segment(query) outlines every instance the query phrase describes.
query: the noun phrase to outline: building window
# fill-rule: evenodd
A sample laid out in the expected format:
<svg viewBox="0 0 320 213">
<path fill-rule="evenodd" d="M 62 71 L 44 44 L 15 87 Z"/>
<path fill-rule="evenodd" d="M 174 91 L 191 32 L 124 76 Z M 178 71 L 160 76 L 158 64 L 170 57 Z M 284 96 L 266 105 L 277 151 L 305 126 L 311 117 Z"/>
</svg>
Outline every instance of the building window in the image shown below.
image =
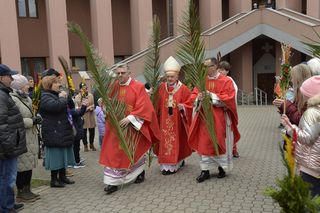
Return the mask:
<svg viewBox="0 0 320 213">
<path fill-rule="evenodd" d="M 33 57 L 29 57 L 27 58 L 21 58 L 21 62 L 22 74 L 25 76 L 30 76 L 35 77 L 36 73 L 39 75 L 46 69 L 46 58 L 42 57 L 38 57 L 32 58 Z"/>
<path fill-rule="evenodd" d="M 168 36 L 170 37 L 174 35 L 174 24 L 173 9 L 173 0 L 168 0 L 167 5 L 168 9 L 167 7 L 168 13 Z"/>
<path fill-rule="evenodd" d="M 70 57 L 72 67 L 74 67 L 78 69 L 80 71 L 87 71 L 87 67 L 86 58 L 84 57 Z"/>
<path fill-rule="evenodd" d="M 18 17 L 23 18 L 38 18 L 37 4 L 37 0 L 17 0 Z"/>
</svg>

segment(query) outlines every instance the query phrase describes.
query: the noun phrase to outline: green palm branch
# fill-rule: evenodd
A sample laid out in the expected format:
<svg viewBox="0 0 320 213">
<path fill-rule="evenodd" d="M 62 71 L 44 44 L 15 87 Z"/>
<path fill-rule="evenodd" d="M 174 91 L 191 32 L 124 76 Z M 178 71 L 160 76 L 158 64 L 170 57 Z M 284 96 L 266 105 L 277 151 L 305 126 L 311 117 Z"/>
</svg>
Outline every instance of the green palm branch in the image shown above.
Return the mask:
<svg viewBox="0 0 320 213">
<path fill-rule="evenodd" d="M 146 56 L 145 65 L 143 74 L 146 80 L 150 85 L 153 90 L 153 92 L 151 95 L 151 100 L 153 104 L 154 107 L 156 107 L 157 101 L 158 91 L 160 83 L 160 50 L 159 46 L 160 42 L 160 31 L 161 33 L 160 22 L 158 16 L 155 15 L 153 19 L 152 34 L 149 43 L 149 48 L 148 46 L 149 51 L 147 55 Z"/>
<path fill-rule="evenodd" d="M 286 150 L 282 149 L 282 145 L 279 145 L 280 153 L 281 153 L 282 161 L 287 170 L 287 174 L 282 178 L 276 180 L 277 188 L 273 187 L 268 187 L 264 192 L 264 194 L 271 197 L 274 201 L 278 203 L 281 208 L 281 213 L 314 213 L 319 212 L 320 206 L 320 196 L 312 197 L 310 191 L 310 184 L 303 181 L 302 177 L 300 175 L 294 174 L 290 171 L 290 167 L 288 161 L 285 156 Z"/>
<path fill-rule="evenodd" d="M 72 96 L 74 94 L 75 90 L 75 89 L 72 78 L 70 73 L 68 64 L 66 60 L 63 56 L 58 56 L 58 59 L 60 63 L 63 68 L 65 75 L 67 83 L 69 95 Z"/>
<path fill-rule="evenodd" d="M 161 30 L 160 23 L 158 16 L 154 15 L 152 29 L 152 34 L 149 43 L 148 47 L 149 51 L 147 55 L 146 56 L 145 65 L 143 74 L 146 80 L 150 85 L 150 88 L 151 86 L 153 92 L 151 94 L 150 98 L 154 107 L 154 109 L 157 109 L 158 97 L 158 93 L 160 82 L 161 84 L 160 77 L 160 50 L 159 46 L 160 42 L 160 34 Z M 148 155 L 148 165 L 151 166 L 153 157 L 152 154 L 152 149 L 150 149 Z"/>
<path fill-rule="evenodd" d="M 205 52 L 204 43 L 201 37 L 201 32 L 199 18 L 196 12 L 194 1 L 190 0 L 189 3 L 188 8 L 183 14 L 183 20 L 180 26 L 180 30 L 184 36 L 182 38 L 179 42 L 179 48 L 178 46 L 177 56 L 184 65 L 185 79 L 188 84 L 186 85 L 191 85 L 191 89 L 196 86 L 204 95 L 202 105 L 203 111 L 200 111 L 200 115 L 205 123 L 211 139 L 215 153 L 219 156 L 218 144 L 215 131 L 213 115 L 211 102 L 210 97 L 206 92 L 206 86 L 207 70 L 204 64 L 205 56 Z"/>
<path fill-rule="evenodd" d="M 302 41 L 303 44 L 307 46 L 308 50 L 312 53 L 313 56 L 320 58 L 320 34 L 314 29 L 313 29 L 315 33 L 319 40 L 315 40 L 305 36 L 305 38 L 309 40 L 309 42 L 304 42 Z"/>
<path fill-rule="evenodd" d="M 113 92 L 117 91 L 118 84 L 115 83 L 115 79 L 113 75 L 112 71 L 109 70 L 102 57 L 94 47 L 87 37 L 83 32 L 80 26 L 76 23 L 68 22 L 67 26 L 69 31 L 77 35 L 80 39 L 85 49 L 88 67 L 92 74 L 93 79 L 95 83 L 96 87 L 98 93 L 102 99 L 107 111 L 107 119 L 117 136 L 120 142 L 119 145 L 126 155 L 133 166 L 134 162 L 134 154 L 139 140 L 139 136 L 138 132 L 129 125 L 125 128 L 120 127 L 119 121 L 125 117 L 126 108 L 126 104 L 116 98 L 118 96 Z"/>
</svg>

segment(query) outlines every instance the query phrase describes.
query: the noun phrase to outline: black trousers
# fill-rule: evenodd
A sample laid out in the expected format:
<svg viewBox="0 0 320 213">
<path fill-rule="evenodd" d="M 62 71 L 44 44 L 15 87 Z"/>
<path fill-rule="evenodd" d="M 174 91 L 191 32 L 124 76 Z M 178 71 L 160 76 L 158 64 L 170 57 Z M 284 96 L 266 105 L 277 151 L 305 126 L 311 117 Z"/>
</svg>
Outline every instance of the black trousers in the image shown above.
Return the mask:
<svg viewBox="0 0 320 213">
<path fill-rule="evenodd" d="M 75 160 L 76 163 L 79 163 L 80 161 L 80 139 L 78 140 L 74 140 L 73 148 Z"/>
<path fill-rule="evenodd" d="M 89 128 L 89 140 L 90 144 L 93 144 L 94 142 L 95 132 L 95 128 Z M 87 129 L 82 129 L 84 130 L 84 135 L 83 140 L 82 140 L 84 145 L 87 145 L 88 144 L 87 137 Z"/>
<path fill-rule="evenodd" d="M 16 184 L 18 189 L 22 190 L 24 187 L 25 186 L 29 186 L 31 184 L 32 170 L 27 170 L 29 171 L 17 172 Z"/>
</svg>

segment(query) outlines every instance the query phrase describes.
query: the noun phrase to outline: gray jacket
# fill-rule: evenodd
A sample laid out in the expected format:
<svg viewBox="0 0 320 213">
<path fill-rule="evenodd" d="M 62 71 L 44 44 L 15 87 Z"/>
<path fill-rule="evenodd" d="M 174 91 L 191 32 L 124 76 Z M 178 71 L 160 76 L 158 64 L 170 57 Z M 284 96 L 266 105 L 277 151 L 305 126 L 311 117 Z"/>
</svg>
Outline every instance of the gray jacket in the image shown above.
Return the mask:
<svg viewBox="0 0 320 213">
<path fill-rule="evenodd" d="M 0 159 L 8 159 L 16 157 L 23 153 L 27 152 L 26 141 L 26 134 L 22 116 L 20 113 L 18 108 L 9 94 L 12 90 L 0 82 Z"/>
<path fill-rule="evenodd" d="M 35 125 L 33 123 L 32 116 L 33 118 L 32 105 L 32 101 L 27 94 L 27 96 L 22 96 L 18 93 L 15 90 L 14 92 L 10 94 L 12 98 L 16 104 L 19 109 L 20 113 L 22 114 L 24 125 L 26 129 L 26 143 L 28 151 L 18 157 L 18 170 L 19 172 L 31 170 L 36 167 L 38 160 L 38 150 L 39 150 L 37 130 Z"/>
</svg>

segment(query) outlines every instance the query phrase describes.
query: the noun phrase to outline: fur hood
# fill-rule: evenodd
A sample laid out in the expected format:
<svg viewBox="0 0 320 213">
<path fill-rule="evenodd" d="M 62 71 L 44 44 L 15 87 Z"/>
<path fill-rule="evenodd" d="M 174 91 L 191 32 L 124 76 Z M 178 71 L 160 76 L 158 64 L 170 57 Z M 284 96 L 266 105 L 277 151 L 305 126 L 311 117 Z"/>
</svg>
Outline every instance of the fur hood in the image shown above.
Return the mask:
<svg viewBox="0 0 320 213">
<path fill-rule="evenodd" d="M 308 107 L 313 106 L 315 106 L 320 105 L 320 94 L 316 95 L 308 99 L 307 103 L 308 105 Z"/>
</svg>

